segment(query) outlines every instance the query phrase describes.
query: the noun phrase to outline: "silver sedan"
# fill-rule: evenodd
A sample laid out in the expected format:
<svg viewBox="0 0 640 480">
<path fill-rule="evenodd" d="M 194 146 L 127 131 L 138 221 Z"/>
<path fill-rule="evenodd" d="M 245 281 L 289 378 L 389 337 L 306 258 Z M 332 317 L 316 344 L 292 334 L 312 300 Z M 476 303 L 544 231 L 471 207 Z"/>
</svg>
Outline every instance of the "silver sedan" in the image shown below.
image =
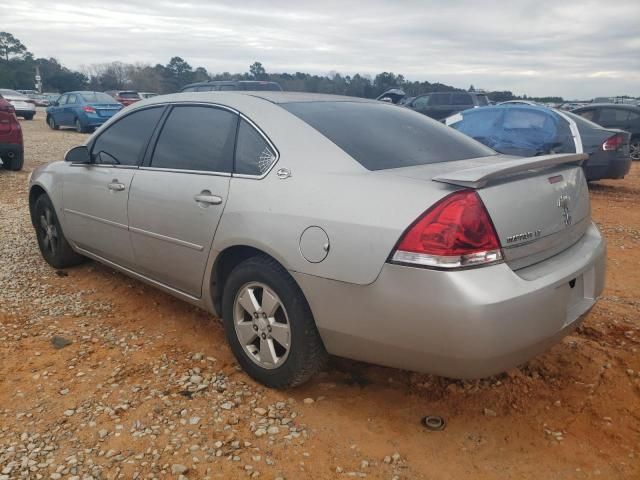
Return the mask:
<svg viewBox="0 0 640 480">
<path fill-rule="evenodd" d="M 29 198 L 32 220 L 43 257 L 55 268 L 70 267 L 90 257 L 222 317 L 228 341 L 239 363 L 252 377 L 269 386 L 283 388 L 303 383 L 324 365 L 329 353 L 383 365 L 461 378 L 481 377 L 504 371 L 544 351 L 577 326 L 604 289 L 605 242 L 591 220 L 587 185 L 581 168 L 582 154 L 552 155 L 523 159 L 503 156 L 452 129 L 410 110 L 386 103 L 346 97 L 276 92 L 205 92 L 161 96 L 135 103 L 108 121 L 82 145 L 69 151 L 64 159 L 38 168 L 30 178 Z"/>
</svg>

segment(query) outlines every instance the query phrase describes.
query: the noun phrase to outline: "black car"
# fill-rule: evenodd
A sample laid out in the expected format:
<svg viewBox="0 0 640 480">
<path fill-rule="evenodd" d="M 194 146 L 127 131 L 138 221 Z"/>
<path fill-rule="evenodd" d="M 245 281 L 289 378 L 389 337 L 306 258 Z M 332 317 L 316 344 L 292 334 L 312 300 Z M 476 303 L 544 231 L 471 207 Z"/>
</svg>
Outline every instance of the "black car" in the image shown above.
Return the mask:
<svg viewBox="0 0 640 480">
<path fill-rule="evenodd" d="M 459 91 L 461 92 L 437 92 L 421 95 L 414 98 L 405 104 L 406 107 L 424 114 L 437 120 L 442 120 L 453 114 L 472 108 L 485 106 L 489 105 L 489 100 L 486 94 L 483 93 Z"/>
<path fill-rule="evenodd" d="M 573 110 L 574 113 L 583 117 L 604 127 L 611 128 L 615 128 L 627 131 L 631 134 L 630 147 L 630 155 L 633 160 L 640 160 L 640 107 L 631 105 L 617 104 L 593 104 L 588 106 L 583 107 Z"/>
<path fill-rule="evenodd" d="M 246 91 L 282 91 L 282 87 L 277 82 L 267 81 L 204 81 L 206 82 L 201 82 L 189 84 L 183 87 L 179 92 L 191 92 L 214 91 L 235 91 L 239 90 Z"/>
</svg>

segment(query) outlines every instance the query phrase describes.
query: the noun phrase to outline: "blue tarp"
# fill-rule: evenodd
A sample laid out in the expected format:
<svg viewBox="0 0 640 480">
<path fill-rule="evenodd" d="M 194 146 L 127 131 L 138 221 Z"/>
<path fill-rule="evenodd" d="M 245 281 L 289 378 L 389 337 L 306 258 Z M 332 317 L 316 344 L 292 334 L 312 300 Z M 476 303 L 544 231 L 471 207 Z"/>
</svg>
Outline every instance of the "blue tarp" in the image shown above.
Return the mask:
<svg viewBox="0 0 640 480">
<path fill-rule="evenodd" d="M 524 156 L 532 156 L 549 152 L 558 146 L 560 125 L 564 120 L 551 109 L 530 105 L 499 105 L 470 109 L 459 113 L 461 120 L 456 115 L 446 121 L 450 126 L 475 139 L 499 152 Z"/>
</svg>

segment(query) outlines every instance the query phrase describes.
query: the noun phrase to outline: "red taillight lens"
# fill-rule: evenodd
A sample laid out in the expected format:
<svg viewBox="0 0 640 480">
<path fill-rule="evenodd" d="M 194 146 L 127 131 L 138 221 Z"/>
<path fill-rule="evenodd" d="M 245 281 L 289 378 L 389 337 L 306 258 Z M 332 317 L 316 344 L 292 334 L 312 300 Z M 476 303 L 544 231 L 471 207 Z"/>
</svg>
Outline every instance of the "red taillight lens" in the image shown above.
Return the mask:
<svg viewBox="0 0 640 480">
<path fill-rule="evenodd" d="M 616 134 L 605 141 L 602 145 L 602 150 L 607 151 L 612 151 L 620 149 L 624 145 L 625 141 L 625 136 L 622 134 Z"/>
<path fill-rule="evenodd" d="M 96 111 L 94 107 L 90 106 L 85 106 L 81 109 L 85 112 L 88 113 L 95 113 Z"/>
<path fill-rule="evenodd" d="M 457 268 L 492 263 L 502 260 L 501 246 L 493 224 L 481 199 L 475 191 L 464 190 L 447 196 L 424 213 L 404 234 L 393 253 L 392 260 L 396 262 L 441 268 Z"/>
</svg>

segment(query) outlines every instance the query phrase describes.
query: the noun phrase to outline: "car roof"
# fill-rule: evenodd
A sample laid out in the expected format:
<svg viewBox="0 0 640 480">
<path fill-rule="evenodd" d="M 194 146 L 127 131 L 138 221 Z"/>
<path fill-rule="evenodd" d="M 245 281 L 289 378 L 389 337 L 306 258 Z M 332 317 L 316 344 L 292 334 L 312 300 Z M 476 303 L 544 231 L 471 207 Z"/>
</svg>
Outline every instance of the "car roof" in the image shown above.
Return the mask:
<svg viewBox="0 0 640 480">
<path fill-rule="evenodd" d="M 612 108 L 616 108 L 636 111 L 640 109 L 640 107 L 630 104 L 606 103 L 597 103 L 585 105 L 576 109 L 576 110 L 580 110 L 592 108 L 599 108 L 603 107 Z"/>
<path fill-rule="evenodd" d="M 259 99 L 275 104 L 281 104 L 305 102 L 347 102 L 370 103 L 379 104 L 380 102 L 375 100 L 356 97 L 337 95 L 300 92 L 256 91 L 210 91 L 206 92 L 182 92 L 165 95 L 159 95 L 135 104 L 141 106 L 145 105 L 176 102 L 189 102 L 222 103 L 245 97 L 251 97 Z"/>
</svg>

